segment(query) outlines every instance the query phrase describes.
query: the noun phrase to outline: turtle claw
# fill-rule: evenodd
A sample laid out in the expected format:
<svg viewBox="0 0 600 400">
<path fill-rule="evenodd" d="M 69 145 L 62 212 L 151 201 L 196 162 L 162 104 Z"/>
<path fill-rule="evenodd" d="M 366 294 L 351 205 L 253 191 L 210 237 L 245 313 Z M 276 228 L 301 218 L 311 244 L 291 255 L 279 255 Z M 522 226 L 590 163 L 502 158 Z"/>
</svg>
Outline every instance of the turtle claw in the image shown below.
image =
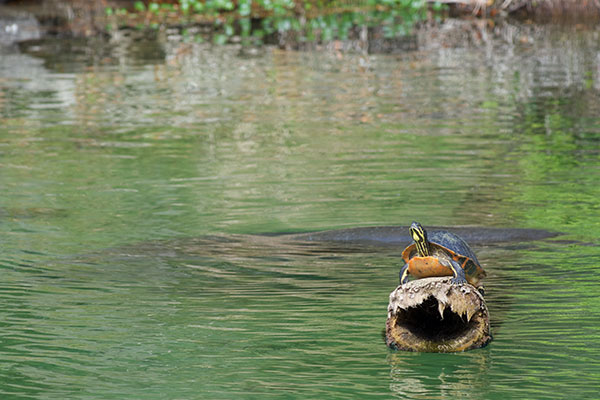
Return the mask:
<svg viewBox="0 0 600 400">
<path fill-rule="evenodd" d="M 452 284 L 460 286 L 467 284 L 467 280 L 463 277 L 456 276 L 458 277 L 455 277 L 450 280 Z"/>
</svg>

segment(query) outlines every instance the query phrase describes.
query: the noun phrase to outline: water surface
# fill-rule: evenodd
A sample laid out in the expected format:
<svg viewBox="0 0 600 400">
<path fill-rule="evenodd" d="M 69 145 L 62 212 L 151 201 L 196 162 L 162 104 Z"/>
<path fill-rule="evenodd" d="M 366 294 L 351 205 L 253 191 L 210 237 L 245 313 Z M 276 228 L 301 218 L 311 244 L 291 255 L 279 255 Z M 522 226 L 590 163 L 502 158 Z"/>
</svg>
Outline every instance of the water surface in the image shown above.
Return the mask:
<svg viewBox="0 0 600 400">
<path fill-rule="evenodd" d="M 0 392 L 3 398 L 32 399 L 320 398 L 505 399 L 598 398 L 600 377 L 600 303 L 597 298 L 600 216 L 600 48 L 597 33 L 572 31 L 541 33 L 533 43 L 464 47 L 422 44 L 420 50 L 398 54 L 349 54 L 332 51 L 297 52 L 266 48 L 249 56 L 234 46 L 213 47 L 160 38 L 155 40 L 108 43 L 42 40 L 0 50 L 0 223 L 2 239 L 0 301 Z M 389 351 L 382 340 L 388 296 L 397 284 L 401 248 L 353 243 L 305 243 L 267 234 L 388 225 L 407 225 L 414 219 L 427 225 L 532 228 L 565 233 L 561 236 L 538 241 L 480 242 L 473 246 L 488 275 L 486 283 L 494 340 L 486 348 L 459 354 L 422 354 Z"/>
</svg>

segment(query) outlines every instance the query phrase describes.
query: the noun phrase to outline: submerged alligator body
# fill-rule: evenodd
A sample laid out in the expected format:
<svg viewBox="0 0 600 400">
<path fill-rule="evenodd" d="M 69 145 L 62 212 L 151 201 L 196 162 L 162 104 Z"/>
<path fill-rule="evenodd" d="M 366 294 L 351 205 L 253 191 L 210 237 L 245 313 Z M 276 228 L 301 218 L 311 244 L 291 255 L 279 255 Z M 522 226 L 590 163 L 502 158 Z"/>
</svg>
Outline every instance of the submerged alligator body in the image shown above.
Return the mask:
<svg viewBox="0 0 600 400">
<path fill-rule="evenodd" d="M 408 234 L 408 226 L 379 226 L 377 227 L 362 227 L 306 233 L 283 235 L 297 240 L 315 242 L 344 242 L 360 244 L 397 246 L 403 248 L 412 241 Z M 458 235 L 470 244 L 479 245 L 512 242 L 519 242 L 541 240 L 558 236 L 562 233 L 546 231 L 539 229 L 501 228 L 471 227 L 433 227 L 428 228 L 432 231 L 445 230 Z"/>
</svg>

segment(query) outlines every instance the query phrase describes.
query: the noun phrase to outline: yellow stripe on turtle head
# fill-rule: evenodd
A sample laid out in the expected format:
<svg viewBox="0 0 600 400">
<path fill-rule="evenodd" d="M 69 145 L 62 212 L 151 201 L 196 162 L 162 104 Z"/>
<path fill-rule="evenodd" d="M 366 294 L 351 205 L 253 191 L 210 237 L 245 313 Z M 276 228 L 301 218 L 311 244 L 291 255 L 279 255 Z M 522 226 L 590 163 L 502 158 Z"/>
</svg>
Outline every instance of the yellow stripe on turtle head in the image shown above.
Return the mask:
<svg viewBox="0 0 600 400">
<path fill-rule="evenodd" d="M 429 244 L 427 238 L 427 234 L 423 227 L 417 222 L 413 222 L 410 227 L 409 231 L 414 242 L 416 246 L 418 252 L 420 256 L 425 257 L 430 255 Z"/>
</svg>

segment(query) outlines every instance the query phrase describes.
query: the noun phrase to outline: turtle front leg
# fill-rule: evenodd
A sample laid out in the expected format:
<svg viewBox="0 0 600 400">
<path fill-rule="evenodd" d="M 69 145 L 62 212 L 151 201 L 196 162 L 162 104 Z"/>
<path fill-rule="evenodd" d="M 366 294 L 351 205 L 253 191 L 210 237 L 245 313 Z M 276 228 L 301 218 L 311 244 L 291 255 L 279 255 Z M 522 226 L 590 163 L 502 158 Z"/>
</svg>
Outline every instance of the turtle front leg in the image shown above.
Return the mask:
<svg viewBox="0 0 600 400">
<path fill-rule="evenodd" d="M 408 267 L 409 267 L 408 263 L 405 263 L 403 267 L 401 269 L 399 273 L 400 283 L 402 285 L 406 284 L 408 281 Z"/>
<path fill-rule="evenodd" d="M 454 275 L 454 276 L 451 280 L 452 284 L 462 285 L 467 283 L 465 272 L 464 270 L 459 263 L 453 260 L 450 260 L 451 268 Z"/>
</svg>

